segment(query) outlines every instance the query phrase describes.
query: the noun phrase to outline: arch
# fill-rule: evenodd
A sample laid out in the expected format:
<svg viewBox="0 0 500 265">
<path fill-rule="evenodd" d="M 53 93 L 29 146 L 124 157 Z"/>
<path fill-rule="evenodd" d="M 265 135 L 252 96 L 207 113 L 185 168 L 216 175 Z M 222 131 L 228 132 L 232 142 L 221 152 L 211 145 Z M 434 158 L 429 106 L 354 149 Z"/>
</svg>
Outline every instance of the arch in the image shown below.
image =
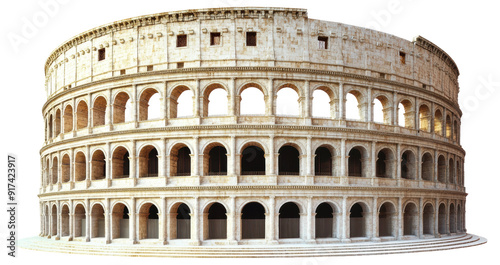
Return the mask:
<svg viewBox="0 0 500 265">
<path fill-rule="evenodd" d="M 359 146 L 357 146 L 352 148 L 349 152 L 348 165 L 348 176 L 361 177 L 365 176 L 365 165 L 364 160 L 365 162 L 366 151 L 363 147 Z"/>
<path fill-rule="evenodd" d="M 105 214 L 104 208 L 100 203 L 96 203 L 92 206 L 91 215 L 91 230 L 90 228 L 91 233 L 90 234 L 91 238 L 100 238 L 105 237 L 105 217 L 104 212 Z"/>
<path fill-rule="evenodd" d="M 208 206 L 207 205 L 208 211 L 208 217 L 207 215 L 208 223 L 208 239 L 227 239 L 227 211 L 225 207 L 221 203 L 215 202 Z"/>
<path fill-rule="evenodd" d="M 242 225 L 241 229 L 242 239 L 265 239 L 265 214 L 266 212 L 264 207 L 258 202 L 249 202 L 243 206 L 241 213 L 241 225 Z"/>
<path fill-rule="evenodd" d="M 79 130 L 88 127 L 88 107 L 87 103 L 83 100 L 80 100 L 77 106 L 76 117 L 77 115 L 77 130 Z"/>
<path fill-rule="evenodd" d="M 449 174 L 448 178 L 449 178 L 448 182 L 452 184 L 454 184 L 456 183 L 455 179 L 456 177 L 455 164 L 453 158 L 449 158 L 448 169 L 449 167 Z"/>
<path fill-rule="evenodd" d="M 434 164 L 432 156 L 430 153 L 427 152 L 423 154 L 422 158 L 421 169 L 422 179 L 428 181 L 433 181 L 433 174 Z"/>
<path fill-rule="evenodd" d="M 48 122 L 48 139 L 52 139 L 53 137 L 53 116 L 52 113 L 49 117 Z"/>
<path fill-rule="evenodd" d="M 56 111 L 54 123 L 54 137 L 57 137 L 61 132 L 61 111 L 62 110 L 58 109 Z"/>
<path fill-rule="evenodd" d="M 160 94 L 157 89 L 151 88 L 146 88 L 141 94 L 139 98 L 139 121 L 151 120 L 160 118 Z"/>
<path fill-rule="evenodd" d="M 438 182 L 445 183 L 446 183 L 446 161 L 444 156 L 443 155 L 439 155 L 438 158 Z"/>
<path fill-rule="evenodd" d="M 299 89 L 294 89 L 294 87 L 284 85 L 280 88 L 279 88 L 276 94 L 276 115 L 281 116 L 300 116 L 301 110 L 299 100 L 299 93 L 296 91 Z"/>
<path fill-rule="evenodd" d="M 448 234 L 446 221 L 447 217 L 447 214 L 446 207 L 444 203 L 441 203 L 438 210 L 438 230 L 439 234 Z"/>
<path fill-rule="evenodd" d="M 316 89 L 313 91 L 312 98 L 312 117 L 328 118 L 332 118 L 333 108 L 333 104 L 331 104 L 332 100 L 331 97 L 325 90 L 321 89 Z"/>
<path fill-rule="evenodd" d="M 71 105 L 67 105 L 64 110 L 63 118 L 64 130 L 63 132 L 66 133 L 71 132 L 73 129 L 73 108 Z"/>
<path fill-rule="evenodd" d="M 457 120 L 455 119 L 453 122 L 453 134 L 452 132 L 453 137 L 453 141 L 458 141 L 459 128 Z"/>
<path fill-rule="evenodd" d="M 441 110 L 437 109 L 434 116 L 434 133 L 442 136 L 443 134 L 443 116 L 441 112 Z"/>
<path fill-rule="evenodd" d="M 354 120 L 365 121 L 366 119 L 365 115 L 366 111 L 366 107 L 364 105 L 364 98 L 362 93 L 354 89 L 347 92 L 345 98 L 345 115 L 346 119 L 350 120 Z"/>
<path fill-rule="evenodd" d="M 91 163 L 91 179 L 94 180 L 101 180 L 106 178 L 106 159 L 105 155 L 103 151 L 98 149 L 99 150 L 95 150 L 92 156 Z"/>
<path fill-rule="evenodd" d="M 392 150 L 388 148 L 383 148 L 383 149 L 379 151 L 377 155 L 376 166 L 376 175 L 377 177 L 386 178 L 394 178 L 395 168 L 394 164 L 395 162 L 394 155 Z"/>
<path fill-rule="evenodd" d="M 158 208 L 155 204 L 150 202 L 145 202 L 139 209 L 139 240 L 144 239 L 159 239 L 159 212 Z"/>
<path fill-rule="evenodd" d="M 218 143 L 213 143 L 206 147 L 204 154 L 204 164 L 204 168 L 206 175 L 227 175 L 227 150 L 222 144 Z"/>
<path fill-rule="evenodd" d="M 367 237 L 368 233 L 367 229 L 369 226 L 368 222 L 370 218 L 369 219 L 368 212 L 369 214 L 368 208 L 365 204 L 361 202 L 357 202 L 352 205 L 350 209 L 349 221 L 350 231 L 350 238 L 363 237 Z"/>
<path fill-rule="evenodd" d="M 169 100 L 170 102 L 169 106 L 170 110 L 169 109 L 171 119 L 183 117 L 189 117 L 193 116 L 194 100 L 195 100 L 193 90 L 189 86 L 183 85 L 176 85 L 170 93 Z"/>
<path fill-rule="evenodd" d="M 241 154 L 241 175 L 265 175 L 265 166 L 266 168 L 265 155 L 264 150 L 260 147 L 256 145 L 247 145 L 243 150 Z"/>
<path fill-rule="evenodd" d="M 451 139 L 452 139 L 452 125 L 451 118 L 448 114 L 446 117 L 446 138 Z"/>
<path fill-rule="evenodd" d="M 53 157 L 51 177 L 51 184 L 56 185 L 58 181 L 58 171 L 59 173 L 58 166 L 58 159 L 57 157 Z"/>
<path fill-rule="evenodd" d="M 373 106 L 373 121 L 379 123 L 387 124 L 388 125 L 392 124 L 391 117 L 391 104 L 387 97 L 384 95 L 379 95 L 374 97 Z"/>
<path fill-rule="evenodd" d="M 292 202 L 286 202 L 280 207 L 279 212 L 279 239 L 288 238 L 300 238 L 300 210 L 296 203 Z"/>
<path fill-rule="evenodd" d="M 457 221 L 457 216 L 455 208 L 455 206 L 452 202 L 452 204 L 450 204 L 449 217 L 449 225 L 450 233 L 456 233 L 457 231 L 457 224 L 456 219 Z"/>
<path fill-rule="evenodd" d="M 419 130 L 427 132 L 430 132 L 431 126 L 430 127 L 431 115 L 430 110 L 428 106 L 424 104 L 421 104 L 419 108 Z"/>
<path fill-rule="evenodd" d="M 176 143 L 170 151 L 170 174 L 174 176 L 191 176 L 191 150 L 186 144 L 182 143 Z"/>
<path fill-rule="evenodd" d="M 86 235 L 86 221 L 87 223 L 86 216 L 86 210 L 83 204 L 79 203 L 75 205 L 74 212 L 74 236 L 77 237 L 85 237 Z"/>
<path fill-rule="evenodd" d="M 416 159 L 414 154 L 411 150 L 407 150 L 403 152 L 401 159 L 401 177 L 404 179 L 409 179 L 414 180 L 416 179 L 416 175 L 415 171 L 416 167 Z"/>
<path fill-rule="evenodd" d="M 175 222 L 170 223 L 176 226 L 171 228 L 172 238 L 181 239 L 187 239 L 191 238 L 191 211 L 189 206 L 185 203 L 177 203 L 171 209 L 171 213 L 176 216 Z"/>
<path fill-rule="evenodd" d="M 228 101 L 228 97 L 229 93 L 227 88 L 223 85 L 216 82 L 214 82 L 209 84 L 202 89 L 203 101 L 203 106 L 202 111 L 203 117 L 214 116 L 221 116 L 229 114 L 228 107 L 229 109 Z M 214 95 L 211 93 L 215 91 Z"/>
<path fill-rule="evenodd" d="M 57 211 L 57 207 L 54 203 L 51 208 L 51 228 L 50 235 L 53 236 L 57 236 L 58 234 L 57 230 L 58 224 Z"/>
<path fill-rule="evenodd" d="M 404 213 L 403 220 L 404 224 L 403 227 L 403 231 L 404 235 L 409 235 L 416 236 L 418 235 L 419 219 L 418 209 L 416 205 L 412 202 L 408 203 L 404 209 Z"/>
<path fill-rule="evenodd" d="M 379 236 L 382 237 L 394 237 L 396 232 L 397 216 L 394 204 L 390 202 L 385 202 L 380 206 L 379 211 L 379 219 L 378 217 L 379 225 Z"/>
<path fill-rule="evenodd" d="M 403 99 L 398 105 L 398 115 L 399 117 L 398 122 L 399 126 L 400 126 L 412 129 L 415 128 L 415 117 L 413 107 L 413 105 L 411 101 L 407 99 Z"/>
<path fill-rule="evenodd" d="M 99 126 L 105 125 L 106 119 L 106 111 L 107 103 L 106 99 L 102 96 L 98 96 L 95 100 L 93 104 L 92 113 L 92 117 L 93 125 L 94 127 Z"/>
<path fill-rule="evenodd" d="M 300 157 L 299 159 L 300 154 L 296 147 L 289 145 L 284 145 L 278 150 L 279 156 L 278 163 L 279 175 L 300 175 Z"/>
<path fill-rule="evenodd" d="M 328 202 L 323 202 L 316 207 L 315 214 L 315 238 L 334 238 L 335 228 L 334 209 Z"/>
<path fill-rule="evenodd" d="M 111 224 L 111 231 L 112 239 L 121 238 L 129 238 L 129 224 L 130 226 L 129 217 L 129 209 L 124 203 L 118 202 L 113 206 L 112 210 L 111 219 L 112 217 Z"/>
<path fill-rule="evenodd" d="M 423 234 L 426 235 L 434 235 L 434 225 L 435 221 L 434 214 L 434 208 L 432 204 L 431 203 L 427 203 L 424 208 L 423 213 Z"/>
<path fill-rule="evenodd" d="M 153 145 L 147 145 L 143 147 L 139 153 L 139 176 L 140 178 L 145 177 L 158 177 L 158 172 L 159 167 L 158 158 L 158 153 L 157 148 Z"/>
<path fill-rule="evenodd" d="M 67 204 L 65 204 L 62 206 L 61 213 L 61 237 L 66 237 L 70 235 L 70 219 L 69 217 L 70 213 L 69 208 Z"/>
<path fill-rule="evenodd" d="M 68 154 L 64 154 L 61 161 L 61 181 L 62 183 L 66 183 L 70 181 L 70 177 L 71 173 L 70 174 L 71 164 L 70 157 Z"/>
<path fill-rule="evenodd" d="M 112 179 L 127 178 L 129 177 L 130 173 L 130 156 L 129 152 L 127 148 L 123 146 L 117 146 L 114 150 L 112 154 Z"/>
<path fill-rule="evenodd" d="M 266 112 L 265 93 L 261 86 L 257 84 L 253 83 L 246 83 L 239 91 L 239 115 L 264 115 Z"/>
<path fill-rule="evenodd" d="M 121 91 L 115 96 L 113 106 L 113 123 L 116 124 L 122 123 L 126 122 L 131 121 L 131 102 L 130 98 L 131 99 L 130 95 L 126 92 L 125 91 Z"/>
<path fill-rule="evenodd" d="M 331 151 L 330 153 L 330 149 L 324 146 L 321 146 L 316 149 L 315 154 L 315 168 L 314 168 L 316 177 L 317 176 L 332 176 L 333 174 L 333 163 L 332 159 L 333 157 Z"/>
</svg>

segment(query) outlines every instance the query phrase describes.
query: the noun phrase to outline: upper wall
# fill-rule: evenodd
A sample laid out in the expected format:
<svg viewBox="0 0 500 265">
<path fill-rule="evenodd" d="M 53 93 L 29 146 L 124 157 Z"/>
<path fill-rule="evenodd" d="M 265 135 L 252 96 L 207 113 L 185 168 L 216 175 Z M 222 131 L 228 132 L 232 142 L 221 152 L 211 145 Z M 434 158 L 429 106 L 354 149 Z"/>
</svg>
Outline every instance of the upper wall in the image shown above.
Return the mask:
<svg viewBox="0 0 500 265">
<path fill-rule="evenodd" d="M 458 68 L 452 59 L 436 45 L 422 37 L 409 41 L 381 32 L 359 27 L 333 22 L 309 19 L 305 9 L 275 8 L 215 8 L 161 13 L 122 20 L 89 30 L 73 38 L 54 50 L 45 65 L 47 97 L 50 97 L 65 89 L 114 76 L 141 72 L 174 69 L 180 67 L 220 67 L 245 66 L 307 68 L 343 72 L 387 79 L 423 88 L 443 95 L 454 103 L 458 100 Z M 246 40 L 247 32 L 256 32 L 257 38 L 256 46 L 247 46 Z M 186 47 L 177 47 L 177 39 L 179 35 L 185 35 L 187 40 Z M 211 33 L 220 33 L 220 42 L 215 44 L 211 42 Z"/>
</svg>

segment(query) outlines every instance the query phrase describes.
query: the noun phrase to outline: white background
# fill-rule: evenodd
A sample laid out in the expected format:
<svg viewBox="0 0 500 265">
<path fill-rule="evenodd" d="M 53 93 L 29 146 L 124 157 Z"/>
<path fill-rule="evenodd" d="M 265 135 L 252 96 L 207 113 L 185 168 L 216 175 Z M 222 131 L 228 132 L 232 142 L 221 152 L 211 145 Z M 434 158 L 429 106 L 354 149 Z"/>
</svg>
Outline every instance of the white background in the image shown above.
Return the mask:
<svg viewBox="0 0 500 265">
<path fill-rule="evenodd" d="M 274 6 L 307 8 L 309 18 L 332 21 L 377 29 L 409 40 L 418 35 L 425 37 L 443 49 L 454 59 L 460 70 L 460 102 L 463 113 L 462 124 L 462 144 L 467 153 L 465 160 L 465 183 L 468 191 L 466 224 L 469 232 L 489 238 L 489 243 L 478 247 L 440 252 L 397 255 L 321 259 L 315 258 L 299 259 L 257 259 L 249 260 L 223 259 L 219 260 L 161 259 L 148 258 L 147 262 L 201 262 L 223 264 L 259 262 L 271 264 L 329 264 L 337 262 L 383 264 L 403 263 L 408 264 L 435 264 L 439 262 L 466 264 L 482 260 L 499 249 L 498 203 L 496 193 L 500 191 L 497 152 L 499 148 L 500 96 L 499 53 L 499 6 L 495 6 L 495 1 L 414 1 L 392 0 L 368 1 L 272 1 L 213 0 L 199 1 L 101 1 L 60 1 L 49 10 L 43 8 L 43 3 L 56 1 L 42 0 L 38 1 L 2 1 L 0 5 L 0 51 L 1 129 L 0 184 L 0 203 L 4 205 L 0 209 L 0 264 L 22 264 L 50 262 L 54 264 L 90 264 L 94 262 L 112 264 L 135 264 L 144 260 L 135 258 L 84 256 L 40 252 L 18 249 L 18 259 L 9 258 L 6 253 L 7 222 L 6 207 L 7 200 L 6 175 L 7 152 L 18 156 L 18 231 L 20 238 L 32 237 L 39 234 L 39 207 L 37 195 L 40 187 L 40 164 L 39 151 L 43 144 L 44 130 L 41 109 L 46 97 L 44 90 L 44 64 L 51 52 L 63 42 L 84 31 L 114 21 L 147 14 L 177 10 L 227 6 Z M 25 29 L 30 23 L 34 25 L 30 32 Z"/>
</svg>

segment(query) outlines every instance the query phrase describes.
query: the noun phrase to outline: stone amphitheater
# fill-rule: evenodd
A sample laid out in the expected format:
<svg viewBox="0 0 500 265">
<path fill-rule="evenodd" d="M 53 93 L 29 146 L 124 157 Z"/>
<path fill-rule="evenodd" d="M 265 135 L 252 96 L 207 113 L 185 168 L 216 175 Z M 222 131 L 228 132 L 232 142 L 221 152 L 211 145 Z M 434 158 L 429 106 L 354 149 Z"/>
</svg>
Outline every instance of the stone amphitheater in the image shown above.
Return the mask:
<svg viewBox="0 0 500 265">
<path fill-rule="evenodd" d="M 58 252 L 140 256 L 249 257 L 363 255 L 426 251 L 466 247 L 486 243 L 485 239 L 465 232 L 466 194 L 464 183 L 464 151 L 460 145 L 459 70 L 449 55 L 430 41 L 420 36 L 410 41 L 385 33 L 354 26 L 308 18 L 306 9 L 284 8 L 214 8 L 161 13 L 121 20 L 86 31 L 70 39 L 52 52 L 45 65 L 47 100 L 43 107 L 45 142 L 41 150 L 40 236 L 23 242 L 24 248 Z"/>
</svg>

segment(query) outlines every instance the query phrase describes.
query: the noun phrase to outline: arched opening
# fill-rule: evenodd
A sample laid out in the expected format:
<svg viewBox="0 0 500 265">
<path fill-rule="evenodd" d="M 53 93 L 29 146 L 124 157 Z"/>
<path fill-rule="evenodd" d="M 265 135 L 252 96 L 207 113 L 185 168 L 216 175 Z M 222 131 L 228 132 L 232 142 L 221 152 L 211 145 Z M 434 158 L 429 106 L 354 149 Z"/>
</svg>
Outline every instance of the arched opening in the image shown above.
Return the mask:
<svg viewBox="0 0 500 265">
<path fill-rule="evenodd" d="M 446 206 L 443 204 L 442 203 L 439 207 L 438 214 L 438 230 L 439 234 L 447 234 L 447 225 L 446 218 L 447 220 Z"/>
<path fill-rule="evenodd" d="M 391 124 L 391 108 L 389 108 L 389 100 L 384 96 L 379 96 L 374 99 L 373 106 L 373 121 L 377 123 L 390 124 Z"/>
<path fill-rule="evenodd" d="M 128 207 L 121 203 L 117 203 L 113 208 L 112 213 L 112 239 L 123 238 L 129 238 L 129 211 Z"/>
<path fill-rule="evenodd" d="M 415 124 L 414 117 L 413 105 L 412 104 L 409 100 L 403 100 L 399 103 L 398 108 L 398 122 L 399 126 L 405 127 L 410 129 L 415 128 L 414 125 Z"/>
<path fill-rule="evenodd" d="M 276 107 L 276 115 L 283 116 L 299 116 L 300 114 L 299 96 L 297 91 L 289 87 L 284 86 L 277 91 Z"/>
<path fill-rule="evenodd" d="M 153 146 L 152 145 L 148 145 L 148 146 L 143 147 L 139 154 L 139 177 L 157 177 L 158 175 L 158 153 L 157 149 Z"/>
<path fill-rule="evenodd" d="M 294 147 L 289 145 L 285 145 L 280 148 L 278 152 L 279 154 L 279 175 L 299 175 L 300 173 L 300 166 L 299 151 Z"/>
<path fill-rule="evenodd" d="M 60 134 L 61 130 L 61 110 L 59 109 L 57 109 L 54 122 L 55 127 L 54 130 L 54 137 L 56 137 Z"/>
<path fill-rule="evenodd" d="M 443 116 L 440 110 L 436 110 L 434 117 L 434 133 L 438 135 L 443 135 Z"/>
<path fill-rule="evenodd" d="M 401 160 L 401 177 L 404 179 L 409 179 L 413 180 L 416 179 L 415 173 L 416 165 L 416 161 L 415 156 L 413 152 L 409 150 L 408 150 L 403 153 Z"/>
<path fill-rule="evenodd" d="M 449 221 L 449 225 L 450 233 L 456 233 L 457 231 L 456 213 L 454 204 L 451 204 L 450 206 Z"/>
<path fill-rule="evenodd" d="M 243 89 L 240 95 L 240 115 L 264 115 L 266 107 L 265 103 L 264 94 L 262 90 L 256 87 L 249 86 Z"/>
<path fill-rule="evenodd" d="M 410 203 L 408 204 L 407 204 L 404 210 L 404 224 L 403 231 L 404 235 L 408 235 L 417 236 L 418 234 L 419 221 L 419 217 L 417 207 L 414 203 Z"/>
<path fill-rule="evenodd" d="M 64 110 L 64 114 L 63 118 L 64 124 L 64 133 L 67 133 L 72 131 L 73 129 L 73 109 L 71 105 L 67 105 L 65 109 Z"/>
<path fill-rule="evenodd" d="M 221 146 L 215 146 L 209 150 L 208 155 L 208 175 L 227 175 L 227 151 L 225 147 Z"/>
<path fill-rule="evenodd" d="M 351 238 L 362 237 L 366 237 L 367 235 L 367 222 L 368 218 L 366 209 L 365 209 L 364 205 L 363 205 L 359 203 L 356 203 L 351 207 L 350 212 L 350 236 Z"/>
<path fill-rule="evenodd" d="M 190 117 L 193 116 L 193 107 L 194 95 L 192 91 L 186 86 L 181 85 L 176 87 L 172 90 L 170 96 L 170 118 Z"/>
<path fill-rule="evenodd" d="M 453 123 L 453 140 L 456 141 L 458 140 L 458 132 L 459 134 L 458 123 L 456 119 Z"/>
<path fill-rule="evenodd" d="M 44 227 L 44 235 L 47 236 L 51 236 L 50 225 L 50 221 L 51 215 L 49 211 L 49 208 L 46 204 L 45 208 L 45 212 L 44 210 L 45 217 L 44 222 L 45 220 Z"/>
<path fill-rule="evenodd" d="M 101 238 L 105 237 L 105 219 L 104 210 L 103 206 L 99 204 L 95 204 L 92 208 L 91 215 L 91 235 L 90 233 L 91 238 Z"/>
<path fill-rule="evenodd" d="M 248 146 L 242 151 L 241 158 L 241 175 L 265 175 L 265 154 L 261 147 L 255 146 Z"/>
<path fill-rule="evenodd" d="M 130 98 L 128 94 L 124 92 L 121 92 L 116 95 L 113 106 L 113 123 L 116 124 L 131 121 L 131 113 L 130 102 Z"/>
<path fill-rule="evenodd" d="M 53 116 L 51 115 L 49 116 L 48 125 L 48 139 L 52 139 L 53 137 Z"/>
<path fill-rule="evenodd" d="M 208 116 L 226 116 L 228 113 L 228 94 L 226 90 L 222 88 L 216 88 L 209 92 L 208 97 Z"/>
<path fill-rule="evenodd" d="M 455 179 L 456 177 L 455 164 L 452 157 L 451 159 L 450 157 L 449 161 L 448 166 L 449 164 L 449 183 L 454 184 L 456 183 Z"/>
<path fill-rule="evenodd" d="M 93 115 L 92 118 L 93 123 L 93 127 L 105 125 L 106 110 L 107 102 L 105 98 L 101 96 L 99 96 L 94 102 L 94 104 L 92 110 Z"/>
<path fill-rule="evenodd" d="M 446 117 L 446 138 L 451 139 L 452 137 L 452 125 L 451 118 L 448 114 Z"/>
<path fill-rule="evenodd" d="M 242 239 L 265 239 L 265 209 L 260 203 L 254 202 L 250 202 L 243 207 L 242 212 L 242 223 L 241 221 L 242 227 Z"/>
<path fill-rule="evenodd" d="M 158 209 L 154 204 L 150 203 L 146 203 L 140 208 L 139 213 L 139 239 L 159 239 L 159 213 Z"/>
<path fill-rule="evenodd" d="M 438 158 L 438 181 L 442 183 L 445 183 L 446 181 L 446 162 L 444 156 L 440 155 Z"/>
<path fill-rule="evenodd" d="M 299 208 L 295 203 L 291 202 L 287 202 L 280 207 L 279 214 L 279 239 L 290 238 L 300 238 L 300 212 Z"/>
<path fill-rule="evenodd" d="M 363 175 L 363 159 L 364 161 L 363 157 L 364 149 L 360 147 L 355 147 L 350 150 L 349 154 L 348 163 L 348 176 L 358 177 L 362 177 Z"/>
<path fill-rule="evenodd" d="M 397 217 L 395 208 L 393 204 L 388 202 L 382 204 L 379 210 L 379 236 L 382 237 L 390 237 L 395 236 L 395 230 L 397 221 L 396 219 Z"/>
<path fill-rule="evenodd" d="M 142 92 L 140 97 L 139 104 L 139 121 L 152 120 L 160 118 L 160 95 L 156 89 L 149 88 Z"/>
<path fill-rule="evenodd" d="M 77 114 L 76 112 L 77 118 L 77 130 L 85 128 L 88 126 L 88 107 L 86 102 L 82 100 L 83 101 L 80 101 L 77 107 Z"/>
<path fill-rule="evenodd" d="M 82 181 L 86 179 L 86 158 L 83 152 L 78 152 L 75 157 L 75 181 Z"/>
<path fill-rule="evenodd" d="M 316 208 L 315 215 L 315 238 L 333 238 L 335 230 L 334 227 L 334 210 L 332 206 L 328 203 L 322 203 Z"/>
<path fill-rule="evenodd" d="M 58 166 L 58 161 L 57 157 L 55 157 L 53 158 L 52 167 L 52 175 L 51 184 L 57 184 L 58 180 L 58 171 L 59 173 Z"/>
<path fill-rule="evenodd" d="M 66 183 L 70 181 L 70 163 L 71 165 L 70 159 L 68 154 L 64 154 L 66 155 L 63 155 L 61 169 L 61 177 L 62 183 Z"/>
<path fill-rule="evenodd" d="M 427 105 L 421 105 L 419 109 L 419 128 L 421 131 L 430 132 L 430 127 L 431 116 L 429 108 Z"/>
<path fill-rule="evenodd" d="M 364 115 L 365 110 L 362 104 L 363 103 L 362 98 L 362 94 L 358 91 L 353 90 L 353 91 L 348 92 L 346 96 L 345 111 L 346 119 L 351 120 L 359 120 L 364 121 L 365 119 L 365 113 Z"/>
<path fill-rule="evenodd" d="M 92 156 L 92 160 L 91 165 L 92 166 L 91 171 L 92 180 L 98 180 L 105 179 L 106 173 L 106 161 L 104 153 L 100 150 L 96 150 L 93 154 Z"/>
<path fill-rule="evenodd" d="M 461 205 L 458 205 L 457 208 L 457 232 L 461 232 L 465 231 L 464 227 L 463 226 L 463 221 L 462 210 Z"/>
<path fill-rule="evenodd" d="M 433 181 L 433 169 L 434 165 L 433 164 L 433 160 L 432 156 L 428 153 L 425 153 L 422 157 L 421 169 L 422 179 L 428 181 Z"/>
<path fill-rule="evenodd" d="M 119 146 L 114 150 L 112 160 L 112 178 L 115 179 L 124 178 L 128 178 L 130 174 L 130 160 L 129 156 L 130 156 L 128 151 L 125 147 Z"/>
<path fill-rule="evenodd" d="M 385 148 L 378 152 L 376 163 L 376 175 L 377 177 L 386 178 L 393 178 L 394 176 L 394 158 L 393 153 L 390 149 L 386 148 Z"/>
<path fill-rule="evenodd" d="M 51 209 L 51 219 L 52 223 L 51 230 L 51 236 L 57 236 L 58 219 L 57 218 L 57 209 L 56 205 L 53 205 Z"/>
<path fill-rule="evenodd" d="M 208 210 L 208 239 L 227 239 L 227 212 L 225 208 L 222 204 L 218 203 L 213 203 Z"/>
<path fill-rule="evenodd" d="M 74 219 L 74 233 L 75 237 L 85 237 L 86 235 L 86 211 L 83 205 L 82 204 L 78 204 L 75 208 Z"/>
<path fill-rule="evenodd" d="M 50 158 L 46 157 L 48 158 L 46 160 L 45 158 L 44 169 L 43 183 L 45 187 L 49 185 L 51 181 L 50 176 L 51 172 L 50 171 Z"/>
<path fill-rule="evenodd" d="M 434 233 L 434 209 L 432 205 L 430 204 L 426 204 L 424 208 L 423 215 L 423 234 L 426 235 L 433 235 Z"/>
<path fill-rule="evenodd" d="M 61 237 L 66 237 L 70 235 L 69 228 L 70 228 L 69 217 L 69 208 L 67 205 L 63 205 L 62 209 L 61 210 Z"/>
<path fill-rule="evenodd" d="M 324 147 L 320 147 L 316 149 L 315 154 L 315 175 L 318 176 L 332 176 L 333 174 L 332 158 L 332 154 L 328 148 Z"/>
<path fill-rule="evenodd" d="M 191 213 L 190 208 L 185 204 L 183 203 L 177 207 L 176 214 L 176 238 L 179 239 L 187 239 L 191 238 Z"/>
<path fill-rule="evenodd" d="M 171 151 L 170 160 L 171 158 L 170 168 L 171 166 L 171 174 L 177 176 L 190 176 L 191 174 L 191 152 L 189 148 L 187 146 L 183 145 L 176 145 Z"/>
<path fill-rule="evenodd" d="M 330 96 L 326 92 L 321 89 L 317 89 L 313 91 L 312 108 L 312 115 L 313 117 L 324 118 L 330 118 L 332 117 L 331 112 L 332 114 L 331 105 L 331 100 Z"/>
</svg>

